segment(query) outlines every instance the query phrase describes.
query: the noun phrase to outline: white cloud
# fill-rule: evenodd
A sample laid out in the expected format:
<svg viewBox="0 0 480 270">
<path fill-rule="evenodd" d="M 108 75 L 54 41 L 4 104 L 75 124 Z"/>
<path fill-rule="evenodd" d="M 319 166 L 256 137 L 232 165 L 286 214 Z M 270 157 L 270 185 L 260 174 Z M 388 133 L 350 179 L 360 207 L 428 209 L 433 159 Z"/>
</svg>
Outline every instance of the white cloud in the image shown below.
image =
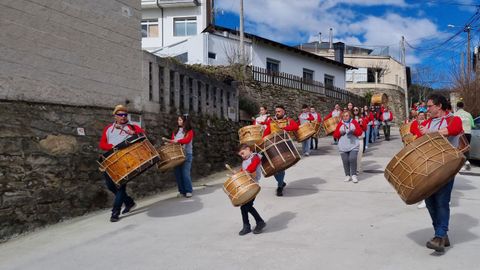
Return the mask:
<svg viewBox="0 0 480 270">
<path fill-rule="evenodd" d="M 403 0 L 304 0 L 300 1 L 284 0 L 245 0 L 244 4 L 246 24 L 246 31 L 266 38 L 281 42 L 298 43 L 307 41 L 318 40 L 318 33 L 322 32 L 322 40 L 328 40 L 329 29 L 333 27 L 335 40 L 352 44 L 383 45 L 393 45 L 390 49 L 392 56 L 398 56 L 400 37 L 405 36 L 408 42 L 414 46 L 420 44 L 422 38 L 436 36 L 441 37 L 445 34 L 440 32 L 436 24 L 426 18 L 416 17 L 404 17 L 391 11 L 381 16 L 362 14 L 355 12 L 355 7 L 362 6 L 385 6 L 394 8 L 407 9 L 414 7 Z M 220 0 L 215 3 L 218 8 L 238 14 L 239 4 L 237 0 Z M 407 64 L 415 64 L 421 61 L 420 57 L 407 53 Z"/>
</svg>

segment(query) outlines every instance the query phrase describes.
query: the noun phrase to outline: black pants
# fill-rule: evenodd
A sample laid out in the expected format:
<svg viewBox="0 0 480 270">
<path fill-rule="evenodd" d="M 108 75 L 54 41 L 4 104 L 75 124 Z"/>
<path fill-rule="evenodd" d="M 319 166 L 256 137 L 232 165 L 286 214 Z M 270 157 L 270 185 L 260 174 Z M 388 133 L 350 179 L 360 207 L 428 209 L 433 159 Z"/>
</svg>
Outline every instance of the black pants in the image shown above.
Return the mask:
<svg viewBox="0 0 480 270">
<path fill-rule="evenodd" d="M 313 149 L 318 149 L 318 138 L 316 137 L 312 137 L 310 148 Z M 315 148 L 314 146 L 315 144 Z"/>
<path fill-rule="evenodd" d="M 248 215 L 248 213 L 252 214 L 252 215 L 255 219 L 256 223 L 263 222 L 263 220 L 260 216 L 259 214 L 253 206 L 255 198 L 253 200 L 241 206 L 241 211 L 243 223 L 245 225 L 250 225 Z"/>
<path fill-rule="evenodd" d="M 385 137 L 386 140 L 390 140 L 390 125 L 383 125 L 383 129 Z"/>
</svg>

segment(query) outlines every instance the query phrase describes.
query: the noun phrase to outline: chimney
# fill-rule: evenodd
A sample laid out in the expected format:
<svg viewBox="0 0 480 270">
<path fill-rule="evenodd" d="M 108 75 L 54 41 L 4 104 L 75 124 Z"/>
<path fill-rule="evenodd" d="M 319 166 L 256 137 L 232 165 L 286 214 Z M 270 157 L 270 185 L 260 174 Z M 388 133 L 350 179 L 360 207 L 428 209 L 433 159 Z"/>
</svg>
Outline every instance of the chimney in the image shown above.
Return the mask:
<svg viewBox="0 0 480 270">
<path fill-rule="evenodd" d="M 334 29 L 330 28 L 329 35 L 329 48 L 328 52 L 331 53 L 333 53 L 334 52 L 333 47 L 333 30 Z"/>
<path fill-rule="evenodd" d="M 342 63 L 344 63 L 344 58 L 345 44 L 341 42 L 338 42 L 334 44 L 334 57 L 335 61 Z"/>
</svg>

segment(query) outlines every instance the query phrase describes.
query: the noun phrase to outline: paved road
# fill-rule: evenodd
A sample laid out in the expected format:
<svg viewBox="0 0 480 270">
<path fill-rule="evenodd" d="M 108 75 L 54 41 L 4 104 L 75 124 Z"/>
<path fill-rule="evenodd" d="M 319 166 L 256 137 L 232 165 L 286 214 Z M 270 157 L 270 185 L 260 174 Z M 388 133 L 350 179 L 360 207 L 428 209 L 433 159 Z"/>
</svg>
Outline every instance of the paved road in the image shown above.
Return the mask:
<svg viewBox="0 0 480 270">
<path fill-rule="evenodd" d="M 398 136 L 389 142 L 381 142 L 371 147 L 364 159 L 364 169 L 368 171 L 361 175 L 359 184 L 344 183 L 340 158 L 329 137 L 320 141 L 321 148 L 313 156 L 303 159 L 295 166 L 287 171 L 285 197 L 275 197 L 275 182 L 273 178 L 261 179 L 262 190 L 255 203 L 258 210 L 268 223 L 264 234 L 237 236 L 241 226 L 240 210 L 231 206 L 220 185 L 225 179 L 223 172 L 210 177 L 207 181 L 212 184 L 199 188 L 192 199 L 174 198 L 174 192 L 169 192 L 141 201 L 137 210 L 117 223 L 108 222 L 109 210 L 102 211 L 53 226 L 0 245 L 0 269 L 168 269 L 423 269 L 478 269 L 480 242 L 479 238 L 480 186 L 479 167 L 472 169 L 477 175 L 458 175 L 453 193 L 451 229 L 449 234 L 454 246 L 441 256 L 424 247 L 425 242 L 433 235 L 427 210 L 405 205 L 386 181 L 381 172 L 391 158 L 401 147 Z"/>
</svg>

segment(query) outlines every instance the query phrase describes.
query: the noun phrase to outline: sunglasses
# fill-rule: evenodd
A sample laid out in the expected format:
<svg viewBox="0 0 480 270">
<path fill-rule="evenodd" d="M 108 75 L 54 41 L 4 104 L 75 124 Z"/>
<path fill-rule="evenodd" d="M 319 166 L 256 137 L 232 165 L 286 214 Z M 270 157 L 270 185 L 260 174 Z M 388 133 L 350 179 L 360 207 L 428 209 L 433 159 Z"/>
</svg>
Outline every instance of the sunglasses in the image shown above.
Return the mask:
<svg viewBox="0 0 480 270">
<path fill-rule="evenodd" d="M 118 113 L 120 114 L 114 114 L 117 116 L 122 117 L 126 117 L 129 115 L 126 113 Z"/>
<path fill-rule="evenodd" d="M 359 111 L 359 109 L 354 109 L 354 111 Z"/>
</svg>

